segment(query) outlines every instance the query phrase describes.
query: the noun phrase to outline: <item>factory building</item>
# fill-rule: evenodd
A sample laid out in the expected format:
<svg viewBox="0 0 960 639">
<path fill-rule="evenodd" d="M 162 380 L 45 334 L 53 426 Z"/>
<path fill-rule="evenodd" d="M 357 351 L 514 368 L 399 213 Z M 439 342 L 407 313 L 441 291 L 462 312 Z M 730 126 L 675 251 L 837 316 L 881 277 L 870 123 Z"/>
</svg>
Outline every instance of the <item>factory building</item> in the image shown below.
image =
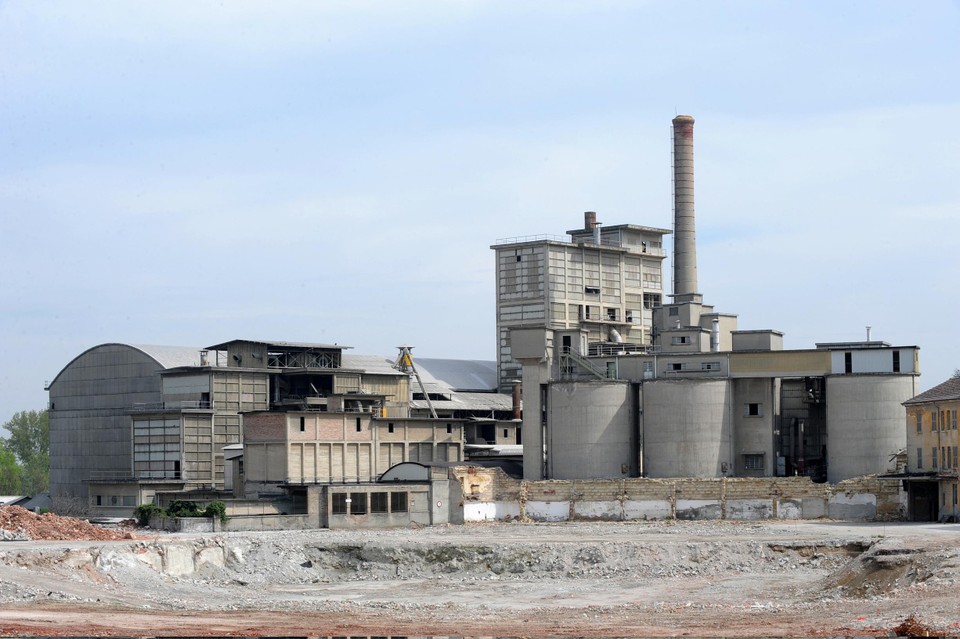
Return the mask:
<svg viewBox="0 0 960 639">
<path fill-rule="evenodd" d="M 461 361 L 460 371 L 488 373 L 464 399 L 449 383 L 458 367 L 455 360 L 446 360 L 435 375 L 427 374 L 434 390 L 446 392 L 447 401 L 462 411 L 445 410 L 441 438 L 432 435 L 437 419 L 417 413 L 408 373 L 397 370 L 388 357 L 347 354 L 348 347 L 323 344 L 235 340 L 202 348 L 188 348 L 103 344 L 87 350 L 68 364 L 49 384 L 51 494 L 56 498 L 72 497 L 84 501 L 98 514 L 127 517 L 138 504 L 152 502 L 157 493 L 207 490 L 243 493 L 247 475 L 261 483 L 279 478 L 292 483 L 366 481 L 384 471 L 386 461 L 462 461 L 464 422 L 478 419 L 510 424 L 515 430 L 519 421 L 511 419 L 511 398 L 492 391 L 495 386 L 492 362 Z M 263 439 L 262 423 L 277 419 L 284 423 L 281 455 Z M 262 434 L 254 453 L 243 462 L 245 420 L 258 425 L 252 432 Z M 396 425 L 407 437 L 398 439 L 393 435 Z M 334 434 L 333 423 L 350 424 Z M 310 424 L 310 439 L 298 429 Z"/>
<path fill-rule="evenodd" d="M 602 349 L 618 351 L 640 349 L 652 344 L 653 310 L 663 302 L 663 238 L 670 230 L 633 225 L 602 226 L 593 211 L 584 214 L 584 227 L 567 231 L 568 238 L 543 236 L 502 239 L 491 247 L 496 253 L 496 308 L 498 345 L 497 360 L 500 389 L 506 392 L 520 376 L 520 365 L 511 354 L 511 330 L 518 327 L 543 326 L 553 329 L 584 328 L 591 349 L 596 352 Z"/>
<path fill-rule="evenodd" d="M 907 468 L 900 476 L 904 478 L 908 494 L 908 518 L 913 521 L 960 521 L 960 508 L 958 504 L 958 472 L 958 451 L 960 447 L 960 437 L 958 429 L 958 414 L 960 410 L 960 378 L 954 377 L 904 402 L 906 412 Z"/>
<path fill-rule="evenodd" d="M 892 457 L 905 446 L 903 402 L 917 393 L 918 348 L 873 341 L 817 344 L 813 349 L 783 351 L 783 334 L 775 330 L 739 330 L 736 315 L 716 311 L 698 292 L 693 189 L 693 117 L 674 118 L 674 239 L 673 294 L 666 299 L 642 289 L 643 308 L 626 306 L 621 317 L 612 300 L 626 301 L 626 278 L 603 280 L 601 319 L 567 311 L 561 324 L 559 304 L 552 315 L 517 323 L 501 310 L 518 290 L 563 290 L 567 298 L 592 294 L 594 283 L 569 277 L 569 266 L 545 251 L 517 254 L 516 260 L 530 277 L 513 275 L 508 251 L 526 247 L 519 243 L 496 244 L 499 353 L 501 384 L 521 366 L 524 404 L 523 466 L 525 479 L 568 479 L 642 477 L 759 477 L 803 475 L 829 482 L 886 471 Z M 585 232 L 570 234 L 586 242 L 583 250 L 595 250 L 603 242 Z M 626 225 L 611 228 L 636 230 L 638 238 L 659 229 Z M 616 324 L 628 311 L 640 326 Z M 621 260 L 635 259 L 630 250 L 620 252 Z M 553 248 L 546 240 L 535 240 L 535 246 Z M 567 286 L 548 286 L 562 276 Z M 596 214 L 586 213 L 587 227 Z"/>
</svg>

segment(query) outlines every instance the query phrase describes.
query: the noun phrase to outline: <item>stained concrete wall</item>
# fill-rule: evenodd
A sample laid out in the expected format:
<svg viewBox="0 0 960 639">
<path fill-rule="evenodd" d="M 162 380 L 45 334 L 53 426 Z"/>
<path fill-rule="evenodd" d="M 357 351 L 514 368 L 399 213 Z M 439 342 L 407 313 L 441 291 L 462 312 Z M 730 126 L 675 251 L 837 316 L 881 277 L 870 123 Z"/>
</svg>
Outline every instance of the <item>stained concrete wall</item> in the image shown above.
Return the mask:
<svg viewBox="0 0 960 639">
<path fill-rule="evenodd" d="M 833 482 L 868 474 L 884 472 L 892 465 L 890 458 L 906 446 L 906 410 L 901 404 L 916 395 L 916 377 L 909 375 L 834 375 L 826 378 L 827 414 L 827 449 L 828 481 Z"/>
<path fill-rule="evenodd" d="M 631 385 L 627 383 L 597 382 L 552 383 L 549 395 L 549 427 L 547 431 L 547 464 L 549 477 L 558 479 L 577 478 L 607 478 L 637 475 L 636 403 L 631 396 Z"/>
<path fill-rule="evenodd" d="M 733 395 L 730 380 L 657 380 L 644 382 L 642 392 L 643 424 L 642 428 L 644 468 L 647 477 L 715 477 L 723 475 L 723 463 L 732 473 L 733 449 Z"/>
<path fill-rule="evenodd" d="M 814 483 L 807 477 L 775 478 L 745 478 L 581 480 L 559 480 L 529 481 L 511 479 L 498 469 L 478 469 L 458 468 L 455 473 L 464 485 L 464 513 L 466 521 L 514 518 L 542 521 L 588 520 L 724 519 L 750 520 L 763 519 L 814 519 L 819 518 L 900 520 L 905 515 L 905 497 L 898 480 L 869 476 L 848 480 L 835 485 Z"/>
</svg>

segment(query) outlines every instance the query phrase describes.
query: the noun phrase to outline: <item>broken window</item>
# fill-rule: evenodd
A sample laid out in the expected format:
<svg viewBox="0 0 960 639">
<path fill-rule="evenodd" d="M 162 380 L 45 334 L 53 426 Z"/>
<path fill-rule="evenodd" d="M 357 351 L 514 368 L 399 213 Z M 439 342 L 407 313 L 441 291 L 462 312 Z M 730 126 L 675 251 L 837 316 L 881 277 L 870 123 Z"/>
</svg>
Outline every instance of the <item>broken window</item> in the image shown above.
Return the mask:
<svg viewBox="0 0 960 639">
<path fill-rule="evenodd" d="M 844 359 L 845 373 L 853 373 L 852 358 L 852 352 L 845 352 Z"/>
<path fill-rule="evenodd" d="M 919 470 L 923 468 L 923 452 L 921 447 L 917 447 L 917 469 Z"/>
<path fill-rule="evenodd" d="M 747 403 L 745 405 L 744 416 L 757 417 L 762 416 L 762 403 Z"/>
<path fill-rule="evenodd" d="M 893 372 L 900 372 L 900 352 L 896 350 L 892 352 L 892 364 Z"/>
<path fill-rule="evenodd" d="M 743 455 L 744 461 L 744 466 L 745 470 L 764 470 L 764 453 L 751 453 Z"/>
</svg>

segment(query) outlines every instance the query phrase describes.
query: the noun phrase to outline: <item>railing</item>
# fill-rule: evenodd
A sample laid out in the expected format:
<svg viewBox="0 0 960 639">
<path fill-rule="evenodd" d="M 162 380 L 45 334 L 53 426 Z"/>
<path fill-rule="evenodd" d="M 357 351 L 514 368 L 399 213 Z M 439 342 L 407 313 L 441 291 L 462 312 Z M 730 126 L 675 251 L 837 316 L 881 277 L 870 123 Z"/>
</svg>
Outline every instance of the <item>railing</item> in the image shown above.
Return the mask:
<svg viewBox="0 0 960 639">
<path fill-rule="evenodd" d="M 190 409 L 212 409 L 212 402 L 208 400 L 180 400 L 182 401 L 165 402 L 134 403 L 130 409 L 135 412 L 147 412 Z"/>
<path fill-rule="evenodd" d="M 607 371 L 599 368 L 575 352 L 571 350 L 561 354 L 560 359 L 560 368 L 561 376 L 570 377 L 578 367 L 595 376 L 600 379 L 608 379 Z"/>
<path fill-rule="evenodd" d="M 553 235 L 539 234 L 541 235 L 535 235 L 521 236 L 509 238 L 503 238 L 496 240 L 495 244 L 499 245 L 504 244 L 510 244 L 541 241 L 546 240 L 567 243 L 571 243 L 569 238 Z"/>
<path fill-rule="evenodd" d="M 588 356 L 593 357 L 599 357 L 614 356 L 622 354 L 653 354 L 659 350 L 649 345 L 630 344 L 624 343 L 620 344 L 612 343 L 600 343 L 590 345 L 588 349 Z"/>
<path fill-rule="evenodd" d="M 159 479 L 166 480 L 182 480 L 182 475 L 181 471 L 143 471 L 136 473 L 129 471 L 90 471 L 87 478 L 88 481 L 100 482 L 105 481 L 120 481 L 155 480 Z"/>
</svg>

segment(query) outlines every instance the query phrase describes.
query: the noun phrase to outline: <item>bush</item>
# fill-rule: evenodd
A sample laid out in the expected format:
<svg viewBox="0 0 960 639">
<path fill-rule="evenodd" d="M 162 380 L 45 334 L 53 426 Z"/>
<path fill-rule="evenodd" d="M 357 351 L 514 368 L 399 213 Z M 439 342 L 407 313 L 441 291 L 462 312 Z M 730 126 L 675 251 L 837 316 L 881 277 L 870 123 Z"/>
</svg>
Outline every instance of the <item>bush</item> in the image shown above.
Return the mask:
<svg viewBox="0 0 960 639">
<path fill-rule="evenodd" d="M 221 501 L 213 501 L 204 509 L 203 516 L 214 518 L 219 518 L 221 523 L 225 523 L 227 520 L 225 503 Z"/>
<path fill-rule="evenodd" d="M 196 502 L 183 500 L 173 500 L 166 509 L 167 515 L 171 517 L 197 517 L 204 516 Z"/>
<path fill-rule="evenodd" d="M 150 503 L 148 504 L 142 504 L 137 507 L 134 512 L 135 518 L 139 526 L 148 526 L 150 519 L 153 515 L 165 516 L 164 510 L 155 504 Z"/>
</svg>

